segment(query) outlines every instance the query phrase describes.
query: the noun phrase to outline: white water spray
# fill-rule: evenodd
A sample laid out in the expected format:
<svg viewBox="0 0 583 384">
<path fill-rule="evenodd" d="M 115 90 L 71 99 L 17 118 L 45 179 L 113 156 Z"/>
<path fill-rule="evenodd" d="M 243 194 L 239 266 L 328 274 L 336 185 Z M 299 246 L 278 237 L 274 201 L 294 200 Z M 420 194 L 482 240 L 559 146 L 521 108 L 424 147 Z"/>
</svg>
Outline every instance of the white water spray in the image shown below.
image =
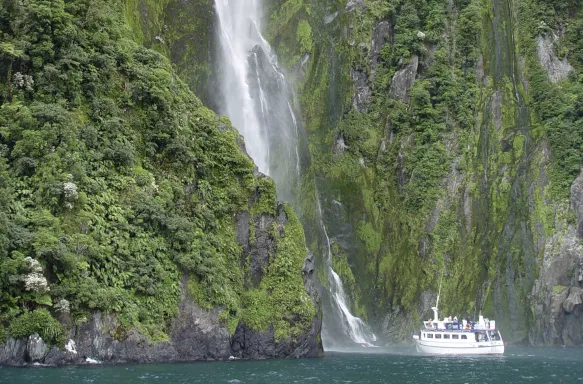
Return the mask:
<svg viewBox="0 0 583 384">
<path fill-rule="evenodd" d="M 353 316 L 348 307 L 348 299 L 344 290 L 342 281 L 338 275 L 333 269 L 332 264 L 332 260 L 331 243 L 323 223 L 321 205 L 317 195 L 318 212 L 327 245 L 326 265 L 328 269 L 328 281 L 330 289 L 330 293 L 336 310 L 341 317 L 344 332 L 349 336 L 352 341 L 363 346 L 374 347 L 374 343 L 377 339 L 368 326 L 363 320 L 357 317 Z"/>
<path fill-rule="evenodd" d="M 215 3 L 220 23 L 220 41 L 223 51 L 225 62 L 221 82 L 224 112 L 231 120 L 233 124 L 245 138 L 247 150 L 261 172 L 269 174 L 269 147 L 266 140 L 265 123 L 261 122 L 257 114 L 256 102 L 253 98 L 247 79 L 250 74 L 248 59 L 252 49 L 258 44 L 263 45 L 263 39 L 252 38 L 260 34 L 256 29 L 258 25 L 259 9 L 257 1 L 227 0 L 216 0 Z M 261 110 L 265 105 L 262 99 L 260 104 Z"/>
<path fill-rule="evenodd" d="M 302 169 L 300 155 L 300 127 L 290 99 L 291 94 L 282 72 L 278 67 L 277 58 L 269 45 L 261 34 L 260 24 L 261 14 L 260 0 L 215 0 L 216 9 L 219 17 L 220 41 L 222 53 L 221 94 L 222 92 L 221 112 L 229 117 L 234 125 L 244 137 L 248 152 L 261 171 L 274 179 L 278 188 L 279 198 L 291 202 L 298 198 L 298 190 L 302 175 Z M 345 336 L 355 343 L 371 347 L 376 338 L 367 325 L 359 318 L 352 315 L 349 309 L 348 300 L 341 280 L 332 267 L 332 256 L 329 239 L 322 218 L 320 203 L 318 198 L 318 214 L 327 249 L 324 259 L 328 274 L 328 279 L 332 309 Z"/>
</svg>

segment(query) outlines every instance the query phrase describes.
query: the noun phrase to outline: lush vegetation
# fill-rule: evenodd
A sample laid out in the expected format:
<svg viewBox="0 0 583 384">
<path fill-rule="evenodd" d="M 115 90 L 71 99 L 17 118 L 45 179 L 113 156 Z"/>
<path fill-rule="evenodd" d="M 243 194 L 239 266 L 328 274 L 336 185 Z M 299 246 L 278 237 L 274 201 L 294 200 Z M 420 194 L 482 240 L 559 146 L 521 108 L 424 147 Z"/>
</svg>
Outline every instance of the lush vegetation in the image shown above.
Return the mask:
<svg viewBox="0 0 583 384">
<path fill-rule="evenodd" d="M 290 69 L 296 68 L 305 49 L 301 37 L 307 20 L 312 34 L 310 58 L 300 82 L 303 118 L 308 134 L 315 174 L 325 198 L 343 203 L 349 215 L 354 245 L 346 251 L 335 243 L 333 264 L 353 297 L 353 312 L 380 324 L 387 313 L 421 316 L 419 302 L 422 292 L 435 291 L 443 275 L 442 306 L 448 313 L 475 315 L 479 310 L 498 319 L 510 340 L 524 340 L 532 314 L 528 299 L 544 247 L 539 240 L 555 231 L 554 225 L 563 219 L 555 215 L 553 206 L 565 204 L 571 184 L 580 171 L 583 130 L 581 92 L 583 14 L 580 0 L 537 1 L 459 0 L 451 2 L 432 0 L 392 1 L 330 2 L 273 0 L 268 36 Z M 551 83 L 537 55 L 537 36 L 554 38 L 554 54 L 561 60 L 566 57 L 574 69 L 562 82 Z M 420 58 L 415 81 L 406 99 L 397 98 L 391 89 L 395 75 L 416 58 Z M 353 108 L 355 91 L 354 73 L 364 73 L 371 96 L 359 109 Z M 381 51 L 372 53 L 375 29 L 382 20 L 388 24 Z"/>
<path fill-rule="evenodd" d="M 293 211 L 288 211 L 289 234 L 278 242 L 276 260 L 267 273 L 262 288 L 247 294 L 244 287 L 245 272 L 241 246 L 236 242 L 234 217 L 238 211 L 273 214 L 276 208 L 274 182 L 254 176 L 254 164 L 239 148 L 240 137 L 227 120 L 206 109 L 174 71 L 166 57 L 139 44 L 141 33 L 127 26 L 135 2 L 80 0 L 1 0 L 0 5 L 0 217 L 0 322 L 12 337 L 22 337 L 35 332 L 51 343 L 62 344 L 65 332 L 54 317 L 80 324 L 87 321 L 94 310 L 116 314 L 121 328 L 136 327 L 153 340 L 165 340 L 181 296 L 188 290 L 203 308 L 223 307 L 231 331 L 242 318 L 257 329 L 274 328 L 278 337 L 286 337 L 306 327 L 316 311 L 303 289 L 301 267 L 306 245 Z M 262 294 L 270 309 L 267 317 L 247 315 L 255 303 L 248 298 Z M 180 286 L 187 279 L 189 289 Z"/>
</svg>

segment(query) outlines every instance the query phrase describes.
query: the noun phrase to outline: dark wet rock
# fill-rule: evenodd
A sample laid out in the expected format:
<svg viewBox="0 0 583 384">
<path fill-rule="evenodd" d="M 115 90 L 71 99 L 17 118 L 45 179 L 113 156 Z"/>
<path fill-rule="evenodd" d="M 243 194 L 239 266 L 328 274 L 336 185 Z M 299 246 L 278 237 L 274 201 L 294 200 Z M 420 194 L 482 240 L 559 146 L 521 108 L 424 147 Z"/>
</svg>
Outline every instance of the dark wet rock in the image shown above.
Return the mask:
<svg viewBox="0 0 583 384">
<path fill-rule="evenodd" d="M 280 341 L 274 341 L 274 333 L 272 329 L 262 333 L 254 331 L 244 325 L 240 324 L 237 328 L 233 337 L 231 345 L 232 356 L 247 359 L 252 359 L 257 360 L 273 358 L 284 356 L 293 358 L 297 358 L 309 356 L 321 356 L 323 352 L 317 340 L 322 322 L 314 321 L 311 326 L 307 334 L 301 335 L 297 337 L 285 339 Z"/>
<path fill-rule="evenodd" d="M 242 260 L 250 259 L 250 275 L 252 286 L 258 286 L 263 276 L 265 270 L 276 253 L 276 244 L 272 238 L 270 232 L 274 224 L 280 232 L 284 231 L 284 227 L 287 223 L 287 216 L 285 212 L 285 205 L 279 204 L 277 208 L 275 217 L 267 214 L 260 214 L 254 215 L 251 223 L 251 217 L 249 213 L 245 212 L 240 213 L 237 217 L 237 240 L 244 249 L 242 256 Z M 254 226 L 255 237 L 252 242 L 250 236 L 250 226 Z"/>
<path fill-rule="evenodd" d="M 392 97 L 401 100 L 406 103 L 409 103 L 409 97 L 408 93 L 414 83 L 416 76 L 419 63 L 419 59 L 418 56 L 414 55 L 409 63 L 404 67 L 394 74 L 389 91 L 391 96 Z"/>
<path fill-rule="evenodd" d="M 244 247 L 244 253 L 247 253 L 249 251 L 250 243 L 250 214 L 248 211 L 244 211 L 237 214 L 236 219 L 236 238 L 238 243 Z"/>
<path fill-rule="evenodd" d="M 221 307 L 205 311 L 196 304 L 186 289 L 187 279 L 183 278 L 181 282 L 181 295 L 178 314 L 171 324 L 168 341 L 153 342 L 133 329 L 126 329 L 113 314 L 93 313 L 86 323 L 71 327 L 68 333 L 66 344 L 63 348 L 47 346 L 36 333 L 28 338 L 18 339 L 8 338 L 4 344 L 0 344 L 0 365 L 22 366 L 32 363 L 53 365 L 111 363 L 138 363 L 207 360 L 224 360 L 232 356 L 250 359 L 261 359 L 285 357 L 318 357 L 323 353 L 320 335 L 322 319 L 321 312 L 321 297 L 316 283 L 314 256 L 308 253 L 302 268 L 305 289 L 318 311 L 307 331 L 292 338 L 276 341 L 273 330 L 255 331 L 241 323 L 232 338 L 227 328 L 219 318 Z M 243 246 L 245 257 L 250 259 L 252 277 L 260 279 L 275 254 L 275 244 L 269 234 L 275 227 L 282 235 L 288 220 L 284 203 L 279 203 L 274 215 L 260 214 L 252 215 L 248 212 L 241 212 L 236 217 L 236 240 Z M 251 224 L 255 229 L 255 239 L 251 239 Z"/>
<path fill-rule="evenodd" d="M 308 331 L 306 333 L 282 340 L 276 341 L 273 329 L 270 329 L 266 332 L 258 332 L 251 329 L 244 324 L 239 324 L 231 341 L 231 355 L 237 358 L 250 359 L 267 359 L 285 356 L 294 358 L 305 357 L 318 357 L 323 355 L 320 335 L 322 324 L 321 310 L 313 320 Z M 315 258 L 309 251 L 302 268 L 304 280 L 304 286 L 316 308 L 321 308 L 321 298 L 315 274 Z"/>
<path fill-rule="evenodd" d="M 562 305 L 565 312 L 569 313 L 573 313 L 580 307 L 583 302 L 583 290 L 578 287 L 571 287 L 568 297 L 565 300 Z"/>
<path fill-rule="evenodd" d="M 392 41 L 391 28 L 391 24 L 387 21 L 382 21 L 376 25 L 374 29 L 371 44 L 370 54 L 371 72 L 371 78 L 374 79 L 376 75 L 376 71 L 380 58 L 380 54 L 382 49 L 386 43 Z"/>
<path fill-rule="evenodd" d="M 554 345 L 583 346 L 583 322 L 582 305 L 583 301 L 581 285 L 578 272 L 583 261 L 583 248 L 581 241 L 583 222 L 583 176 L 580 175 L 571 186 L 571 193 L 570 208 L 576 213 L 576 225 L 571 225 L 564 221 L 556 220 L 555 226 L 558 230 L 552 237 L 548 238 L 545 246 L 543 259 L 539 269 L 538 277 L 533 286 L 531 295 L 534 309 L 534 323 L 530 330 L 529 339 L 531 344 L 538 345 Z M 566 217 L 565 208 L 560 206 L 555 206 L 555 217 Z"/>
<path fill-rule="evenodd" d="M 25 363 L 24 357 L 26 352 L 27 343 L 27 339 L 20 339 L 8 338 L 4 344 L 0 344 L 0 364 L 11 365 L 21 365 Z"/>
<path fill-rule="evenodd" d="M 305 278 L 310 278 L 313 274 L 315 270 L 315 266 L 314 255 L 310 252 L 308 252 L 308 255 L 305 260 L 303 265 L 302 270 L 303 273 Z"/>
<path fill-rule="evenodd" d="M 576 179 L 571 186 L 570 193 L 571 191 L 571 205 L 576 214 L 577 218 L 577 233 L 579 237 L 583 237 L 583 173 L 581 173 Z"/>
<path fill-rule="evenodd" d="M 367 74 L 362 70 L 351 70 L 351 79 L 354 84 L 354 93 L 352 99 L 352 105 L 354 109 L 358 112 L 366 112 L 369 106 L 372 94 L 372 91 L 369 83 Z"/>
<path fill-rule="evenodd" d="M 413 316 L 411 311 L 405 311 L 399 306 L 391 306 L 382 320 L 381 325 L 381 334 L 386 343 L 390 345 L 399 344 L 410 344 L 411 334 L 419 330 L 419 324 Z M 431 291 L 424 291 L 421 294 L 416 313 L 420 314 L 421 319 L 433 318 L 433 314 L 431 308 L 435 303 L 437 294 Z"/>
</svg>

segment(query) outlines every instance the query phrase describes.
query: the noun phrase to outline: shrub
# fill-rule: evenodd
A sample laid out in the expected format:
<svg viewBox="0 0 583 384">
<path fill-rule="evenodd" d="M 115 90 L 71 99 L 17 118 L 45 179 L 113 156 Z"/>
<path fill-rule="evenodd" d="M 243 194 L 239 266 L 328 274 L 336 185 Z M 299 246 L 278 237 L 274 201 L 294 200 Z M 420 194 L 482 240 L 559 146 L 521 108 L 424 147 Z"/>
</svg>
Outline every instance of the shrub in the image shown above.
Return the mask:
<svg viewBox="0 0 583 384">
<path fill-rule="evenodd" d="M 43 340 L 47 343 L 61 346 L 65 344 L 66 333 L 63 326 L 52 316 L 48 310 L 44 309 L 39 309 L 24 313 L 12 321 L 9 327 L 9 335 L 14 338 L 24 338 L 36 333 L 40 335 Z"/>
</svg>

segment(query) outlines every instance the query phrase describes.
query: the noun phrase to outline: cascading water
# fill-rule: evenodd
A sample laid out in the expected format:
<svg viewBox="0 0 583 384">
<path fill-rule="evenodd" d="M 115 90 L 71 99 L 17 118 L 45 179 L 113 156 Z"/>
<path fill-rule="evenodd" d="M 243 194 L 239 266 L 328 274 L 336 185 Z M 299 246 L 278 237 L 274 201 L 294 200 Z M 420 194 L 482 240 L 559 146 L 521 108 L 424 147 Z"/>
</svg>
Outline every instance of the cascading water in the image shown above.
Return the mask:
<svg viewBox="0 0 583 384">
<path fill-rule="evenodd" d="M 338 274 L 333 270 L 332 263 L 332 255 L 330 241 L 323 222 L 321 206 L 319 198 L 317 197 L 318 214 L 327 249 L 325 264 L 328 270 L 328 281 L 330 289 L 331 302 L 333 305 L 333 309 L 337 317 L 342 320 L 342 326 L 352 341 L 363 346 L 373 347 L 377 337 L 372 332 L 367 324 L 361 319 L 352 315 L 348 307 L 348 300 L 341 280 Z M 330 343 L 325 336 L 324 340 L 327 344 L 327 349 L 339 348 L 339 343 Z M 340 349 L 343 347 L 340 343 Z"/>
<path fill-rule="evenodd" d="M 305 143 L 301 139 L 302 129 L 294 111 L 292 93 L 277 63 L 277 57 L 273 54 L 270 46 L 261 34 L 260 24 L 261 16 L 261 5 L 259 0 L 214 0 L 219 20 L 220 44 L 222 53 L 220 86 L 222 98 L 219 102 L 221 113 L 227 115 L 238 130 L 244 136 L 248 152 L 257 165 L 259 170 L 273 178 L 278 188 L 279 198 L 288 202 L 297 207 L 300 191 L 302 172 L 302 153 L 308 152 Z M 340 278 L 332 268 L 332 256 L 329 239 L 324 224 L 319 200 L 316 195 L 318 207 L 317 218 L 324 249 L 323 261 L 328 271 L 328 279 L 331 313 L 325 313 L 325 317 L 334 316 L 335 322 L 347 341 L 371 347 L 376 338 L 364 322 L 350 313 L 347 297 Z M 339 348 L 347 343 L 338 343 L 338 336 L 334 335 L 335 343 L 328 342 L 332 337 L 326 329 L 326 324 L 331 322 L 325 318 L 323 334 L 324 347 L 332 346 Z"/>
</svg>

